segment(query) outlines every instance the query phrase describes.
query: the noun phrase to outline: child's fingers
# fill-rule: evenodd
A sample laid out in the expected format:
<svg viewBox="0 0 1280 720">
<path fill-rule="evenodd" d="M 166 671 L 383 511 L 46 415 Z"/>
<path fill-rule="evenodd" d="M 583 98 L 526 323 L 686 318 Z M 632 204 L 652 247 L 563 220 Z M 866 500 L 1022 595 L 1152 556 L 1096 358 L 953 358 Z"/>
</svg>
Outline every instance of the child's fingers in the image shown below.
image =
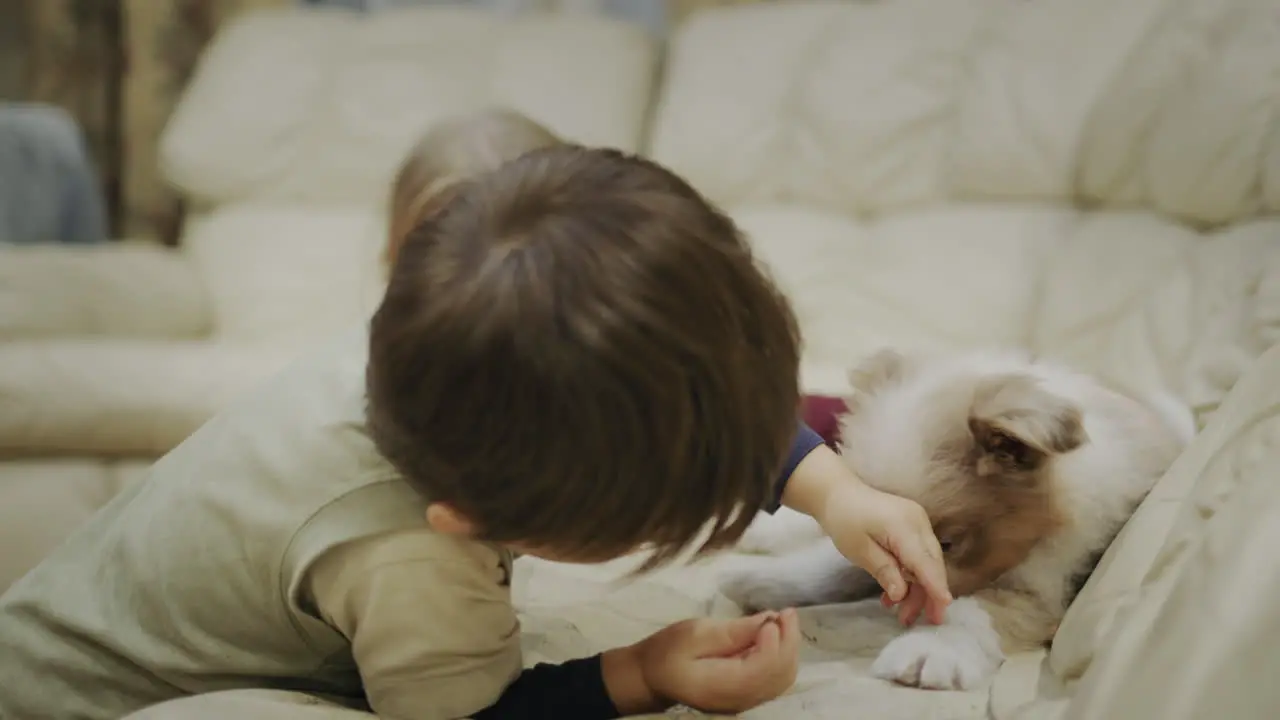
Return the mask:
<svg viewBox="0 0 1280 720">
<path fill-rule="evenodd" d="M 787 688 L 794 679 L 794 669 L 798 662 L 798 632 L 793 610 L 782 614 L 777 621 L 769 623 L 760 629 L 758 642 L 741 660 L 741 687 L 745 691 L 760 695 L 761 700 L 773 697 Z"/>
<path fill-rule="evenodd" d="M 731 657 L 705 659 L 700 662 L 701 670 L 708 673 L 708 681 L 718 688 L 718 693 L 724 697 L 726 706 L 747 708 L 773 698 L 786 691 L 793 684 L 798 668 L 798 651 L 800 635 L 795 610 L 785 610 L 759 628 L 753 646 Z"/>
<path fill-rule="evenodd" d="M 764 666 L 776 655 L 780 641 L 780 627 L 778 621 L 769 621 L 759 628 L 755 637 L 754 644 L 741 655 L 743 659 L 751 670 L 755 671 Z"/>
<path fill-rule="evenodd" d="M 766 692 L 767 697 L 775 697 L 785 692 L 794 684 L 799 668 L 799 650 L 801 639 L 798 616 L 795 610 L 789 609 L 781 614 L 777 622 L 779 642 L 776 648 L 774 661 L 771 665 L 766 676 L 760 680 L 760 689 Z"/>
<path fill-rule="evenodd" d="M 757 635 L 756 643 L 754 648 L 758 653 L 766 655 L 776 654 L 781 640 L 781 627 L 777 615 L 772 620 L 761 627 Z"/>
<path fill-rule="evenodd" d="M 872 575 L 893 603 L 899 602 L 905 597 L 908 587 L 897 559 L 891 554 L 878 544 L 871 543 L 864 560 L 866 568 Z"/>
<path fill-rule="evenodd" d="M 914 624 L 924 609 L 928 598 L 926 593 L 921 585 L 913 584 L 898 609 L 898 619 L 904 625 L 909 626 Z"/>
<path fill-rule="evenodd" d="M 765 626 L 773 625 L 778 613 L 770 611 L 725 621 L 704 621 L 698 629 L 695 638 L 698 654 L 702 657 L 726 657 L 749 651 L 758 641 L 758 635 Z"/>
<path fill-rule="evenodd" d="M 945 621 L 946 610 L 949 603 L 943 603 L 934 598 L 927 598 L 925 606 L 925 615 L 935 624 L 940 624 Z"/>
<path fill-rule="evenodd" d="M 941 558 L 941 552 L 936 539 L 931 534 L 927 537 L 920 537 L 917 542 L 905 546 L 900 549 L 900 558 L 904 567 L 914 575 L 916 582 L 923 586 L 928 601 L 927 606 L 931 620 L 936 624 L 942 622 L 945 609 L 952 599 L 948 586 L 945 567 Z"/>
<path fill-rule="evenodd" d="M 777 623 L 779 631 L 779 653 L 783 660 L 798 658 L 801 635 L 798 614 L 794 609 L 787 609 L 779 615 Z"/>
</svg>

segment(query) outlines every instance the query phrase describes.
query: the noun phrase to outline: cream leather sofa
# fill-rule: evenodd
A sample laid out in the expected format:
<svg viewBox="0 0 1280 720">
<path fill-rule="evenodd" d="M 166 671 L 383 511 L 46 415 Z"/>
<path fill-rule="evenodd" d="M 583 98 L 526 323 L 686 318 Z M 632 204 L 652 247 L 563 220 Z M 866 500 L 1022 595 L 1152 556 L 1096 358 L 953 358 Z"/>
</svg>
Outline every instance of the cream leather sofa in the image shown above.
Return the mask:
<svg viewBox="0 0 1280 720">
<path fill-rule="evenodd" d="M 866 675 L 887 620 L 859 605 L 809 611 L 804 669 L 794 691 L 747 718 L 1144 718 L 1273 717 L 1279 714 L 1280 562 L 1274 561 L 1280 514 L 1280 346 L 1280 268 L 1280 0 L 1047 0 L 1040 2 L 898 0 L 860 3 L 795 2 L 703 12 L 670 39 L 661 85 L 652 84 L 657 46 L 638 31 L 580 18 L 512 24 L 455 10 L 404 11 L 363 20 L 299 11 L 252 16 L 226 30 L 209 51 L 163 140 L 164 170 L 199 207 L 178 253 L 131 246 L 79 253 L 4 251 L 0 261 L 0 449 L 14 458 L 0 466 L 0 539 L 7 549 L 0 585 L 223 403 L 319 336 L 363 316 L 377 296 L 382 195 L 397 155 L 430 117 L 486 103 L 513 104 L 576 141 L 642 149 L 685 175 L 738 219 L 793 300 L 806 334 L 805 384 L 815 391 L 840 392 L 846 365 L 881 344 L 951 347 L 1016 343 L 1089 369 L 1131 389 L 1172 391 L 1192 405 L 1205 429 L 1135 515 L 1065 619 L 1051 650 L 1009 658 L 989 688 L 967 693 L 922 692 L 886 685 Z M 735 612 L 715 591 L 715 572 L 731 555 L 620 587 L 611 582 L 625 562 L 590 569 L 527 561 L 516 579 L 529 661 L 562 659 L 628 641 L 687 614 Z M 285 695 L 248 693 L 240 706 L 195 701 L 172 717 L 232 716 L 343 718 L 354 714 Z"/>
<path fill-rule="evenodd" d="M 235 395 L 276 370 L 315 338 L 360 321 L 374 306 L 381 290 L 385 195 L 399 159 L 434 119 L 487 104 L 512 106 L 585 143 L 639 149 L 658 62 L 656 47 L 641 30 L 587 17 L 527 20 L 515 24 L 483 12 L 431 9 L 398 11 L 366 18 L 343 11 L 279 10 L 258 12 L 226 26 L 200 62 L 196 76 L 161 138 L 160 157 L 166 177 L 187 195 L 193 212 L 177 252 L 135 242 L 72 253 L 44 247 L 0 249 L 0 482 L 0 590 L 6 587 L 61 538 Z"/>
</svg>

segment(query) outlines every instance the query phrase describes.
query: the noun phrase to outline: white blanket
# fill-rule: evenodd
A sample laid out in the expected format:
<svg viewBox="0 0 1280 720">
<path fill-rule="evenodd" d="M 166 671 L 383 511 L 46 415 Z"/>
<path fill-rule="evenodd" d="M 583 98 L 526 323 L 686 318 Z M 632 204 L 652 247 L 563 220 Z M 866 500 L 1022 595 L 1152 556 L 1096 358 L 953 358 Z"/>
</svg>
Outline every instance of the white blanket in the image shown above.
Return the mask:
<svg viewBox="0 0 1280 720">
<path fill-rule="evenodd" d="M 623 560 L 603 566 L 562 565 L 524 557 L 517 563 L 514 590 L 522 621 L 526 664 L 563 661 L 634 642 L 673 622 L 693 616 L 738 616 L 739 610 L 716 590 L 716 577 L 739 558 L 728 553 L 690 565 L 674 566 L 635 580 L 624 580 L 633 561 Z M 955 720 L 986 717 L 987 689 L 970 692 L 937 692 L 901 687 L 869 676 L 869 666 L 885 643 L 899 631 L 895 620 L 874 601 L 801 610 L 803 643 L 801 672 L 793 689 L 781 698 L 741 716 L 751 720 L 769 720 L 874 718 L 878 720 Z M 703 717 L 677 708 L 665 717 Z"/>
</svg>

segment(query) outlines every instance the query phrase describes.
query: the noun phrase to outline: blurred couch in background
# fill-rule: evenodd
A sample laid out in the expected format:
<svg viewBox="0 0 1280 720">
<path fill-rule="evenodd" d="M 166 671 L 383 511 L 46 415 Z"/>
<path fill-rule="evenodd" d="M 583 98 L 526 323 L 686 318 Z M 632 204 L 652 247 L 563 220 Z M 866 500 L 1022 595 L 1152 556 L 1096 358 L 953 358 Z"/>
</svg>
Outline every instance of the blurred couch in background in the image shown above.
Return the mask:
<svg viewBox="0 0 1280 720">
<path fill-rule="evenodd" d="M 138 0 L 10 0 L 0 4 L 0 99 L 52 105 L 68 113 L 80 129 L 101 184 L 105 208 L 113 231 L 122 236 L 174 243 L 184 214 L 180 197 L 160 174 L 157 161 L 157 140 L 205 45 L 225 19 L 248 9 L 291 6 L 295 0 L 180 0 L 169 2 Z"/>
<path fill-rule="evenodd" d="M 180 249 L 169 249 L 144 241 L 115 243 L 69 253 L 35 246 L 0 249 L 0 455 L 0 509 L 39 520 L 32 529 L 0 521 L 0 545 L 21 541 L 24 551 L 0 557 L 0 588 L 167 449 L 173 447 L 239 392 L 274 371 L 315 337 L 363 319 L 381 293 L 384 196 L 396 163 L 433 118 L 482 104 L 507 103 L 584 142 L 639 149 L 658 59 L 654 41 L 640 28 L 587 16 L 512 18 L 468 9 L 412 9 L 367 16 L 338 11 L 280 9 L 251 14 L 229 26 L 205 56 L 158 144 L 163 175 L 185 195 L 190 211 Z"/>
<path fill-rule="evenodd" d="M 1058 717 L 1073 701 L 1077 717 L 1194 717 L 1195 701 L 1171 707 L 1136 658 L 1149 650 L 1143 627 L 1193 580 L 1189 537 L 1251 547 L 1244 513 L 1280 505 L 1256 480 L 1280 459 L 1280 351 L 1263 355 L 1280 337 L 1280 59 L 1280 0 L 1224 0 L 1211 6 L 1180 0 L 1047 0 L 1043 2 L 888 0 L 881 2 L 790 2 L 696 12 L 665 48 L 641 28 L 585 15 L 510 18 L 464 9 L 405 9 L 365 16 L 300 9 L 253 12 L 226 26 L 207 51 L 160 140 L 160 168 L 192 209 L 179 250 L 132 244 L 84 250 L 21 248 L 0 252 L 0 453 L 0 542 L 23 549 L 0 560 L 0 587 L 213 413 L 324 335 L 367 317 L 380 293 L 385 194 L 395 162 L 434 118 L 487 105 L 515 107 L 572 140 L 645 152 L 683 174 L 736 218 L 794 303 L 807 341 L 803 381 L 811 391 L 842 392 L 845 367 L 882 344 L 938 348 L 1015 344 L 1090 370 L 1131 391 L 1166 390 L 1186 399 L 1207 429 L 1135 517 L 1065 621 L 1052 652 L 1011 659 L 989 693 L 916 693 L 869 680 L 863 663 L 830 653 L 807 664 L 796 694 L 760 717 Z M 587 649 L 679 614 L 710 609 L 714 586 L 706 572 L 678 571 L 599 600 L 606 579 L 593 570 L 537 567 L 528 602 L 574 619 L 570 628 L 532 612 L 525 625 L 554 639 L 546 657 Z M 1202 641 L 1192 622 L 1170 647 Z M 1213 525 L 1217 509 L 1236 507 L 1233 525 Z M 1076 684 L 1098 662 L 1107 675 Z M 1154 714 L 1107 714 L 1119 706 Z"/>
<path fill-rule="evenodd" d="M 121 236 L 176 243 L 186 214 L 182 196 L 161 173 L 158 160 L 158 139 L 203 50 L 222 23 L 244 11 L 312 5 L 320 8 L 376 12 L 410 6 L 447 6 L 491 10 L 511 14 L 559 12 L 599 14 L 635 23 L 660 36 L 692 12 L 712 6 L 780 2 L 789 0 L 178 0 L 162 2 L 143 0 L 9 0 L 0 4 L 0 99 L 50 104 L 67 111 L 81 128 L 102 185 L 110 226 Z"/>
</svg>

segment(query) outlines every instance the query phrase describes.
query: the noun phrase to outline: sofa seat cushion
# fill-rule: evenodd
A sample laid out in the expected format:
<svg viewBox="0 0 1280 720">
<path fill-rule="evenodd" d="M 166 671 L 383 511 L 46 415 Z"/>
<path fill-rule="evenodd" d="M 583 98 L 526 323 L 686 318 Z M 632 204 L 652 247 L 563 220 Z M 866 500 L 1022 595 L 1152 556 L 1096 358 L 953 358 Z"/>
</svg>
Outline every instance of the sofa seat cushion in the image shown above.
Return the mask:
<svg viewBox="0 0 1280 720">
<path fill-rule="evenodd" d="M 89 247 L 61 245 L 0 246 L 0 338 L 10 339 L 82 335 L 86 336 L 195 338 L 207 334 L 212 324 L 212 309 L 203 285 L 187 257 L 180 252 L 148 242 L 123 241 Z"/>
<path fill-rule="evenodd" d="M 297 353 L 286 347 L 247 347 L 204 341 L 72 339 L 62 340 L 9 342 L 0 345 L 0 454 L 30 456 L 57 454 L 99 453 L 110 456 L 159 455 L 171 449 L 237 396 L 279 369 Z"/>
</svg>

